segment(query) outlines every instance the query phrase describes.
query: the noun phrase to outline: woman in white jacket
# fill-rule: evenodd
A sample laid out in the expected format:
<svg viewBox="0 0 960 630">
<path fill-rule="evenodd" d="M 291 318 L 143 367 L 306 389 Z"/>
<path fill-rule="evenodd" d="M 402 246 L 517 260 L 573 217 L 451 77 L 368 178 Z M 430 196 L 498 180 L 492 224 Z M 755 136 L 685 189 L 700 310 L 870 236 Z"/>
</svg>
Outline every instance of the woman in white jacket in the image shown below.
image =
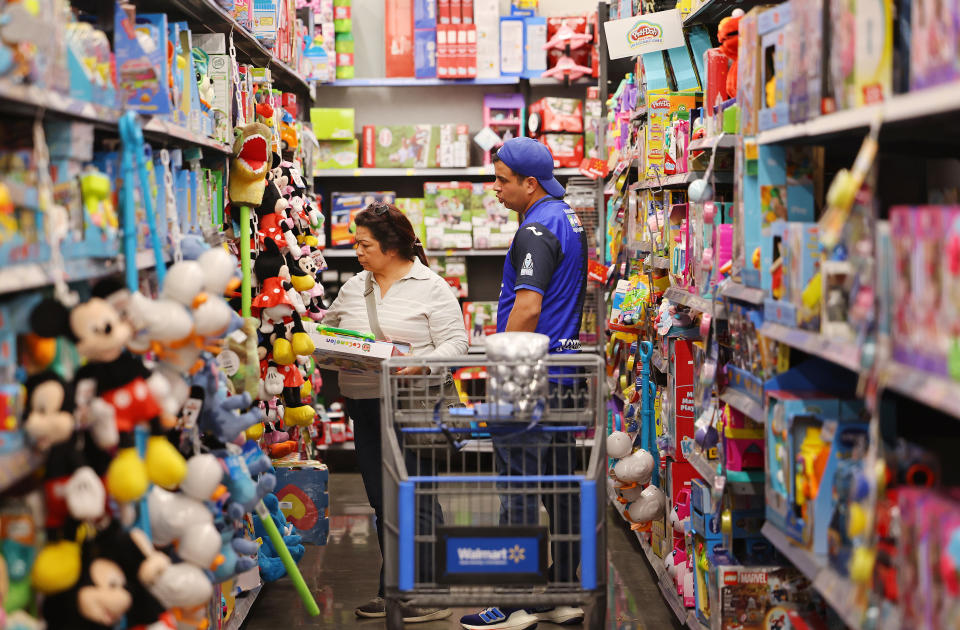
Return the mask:
<svg viewBox="0 0 960 630">
<path fill-rule="evenodd" d="M 467 353 L 468 342 L 460 305 L 444 279 L 429 269 L 423 248 L 406 216 L 392 204 L 373 203 L 355 217 L 357 258 L 364 270 L 345 283 L 322 321 L 325 325 L 373 333 L 368 315 L 365 288 L 371 275 L 378 322 L 383 334 L 388 340 L 409 343 L 413 355 L 420 357 L 454 357 Z M 340 389 L 346 400 L 346 411 L 353 420 L 357 458 L 368 499 L 376 514 L 378 540 L 382 553 L 383 545 L 382 523 L 383 503 L 380 404 L 381 396 L 379 375 L 370 373 L 342 373 L 338 376 Z M 418 501 L 418 522 L 427 531 L 442 523 L 442 514 L 436 501 Z M 450 609 L 407 607 L 403 609 L 404 622 L 411 623 L 441 619 L 450 615 Z M 377 597 L 354 611 L 358 617 L 385 617 L 383 571 L 381 566 L 380 589 Z M 400 372 L 409 374 L 418 373 L 421 368 L 409 367 Z M 420 474 L 430 474 L 421 467 Z M 418 466 L 415 460 L 407 466 Z"/>
</svg>

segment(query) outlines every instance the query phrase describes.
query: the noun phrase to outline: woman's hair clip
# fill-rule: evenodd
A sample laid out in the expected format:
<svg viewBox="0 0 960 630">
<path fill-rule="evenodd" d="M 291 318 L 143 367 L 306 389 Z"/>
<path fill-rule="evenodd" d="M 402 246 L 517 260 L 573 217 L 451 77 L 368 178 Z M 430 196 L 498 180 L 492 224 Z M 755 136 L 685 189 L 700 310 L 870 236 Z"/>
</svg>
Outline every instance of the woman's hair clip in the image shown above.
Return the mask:
<svg viewBox="0 0 960 630">
<path fill-rule="evenodd" d="M 414 246 L 417 247 L 423 247 L 421 241 L 418 239 L 417 238 L 414 242 Z"/>
</svg>

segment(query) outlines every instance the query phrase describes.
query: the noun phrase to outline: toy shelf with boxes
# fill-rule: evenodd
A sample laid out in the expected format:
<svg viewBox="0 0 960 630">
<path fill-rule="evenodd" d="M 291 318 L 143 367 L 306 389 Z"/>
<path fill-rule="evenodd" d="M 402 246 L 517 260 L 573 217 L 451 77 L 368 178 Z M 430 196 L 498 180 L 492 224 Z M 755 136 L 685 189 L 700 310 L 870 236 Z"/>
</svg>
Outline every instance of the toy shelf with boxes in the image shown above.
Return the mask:
<svg viewBox="0 0 960 630">
<path fill-rule="evenodd" d="M 484 177 L 489 178 L 493 176 L 493 166 L 476 166 L 474 167 L 442 168 L 372 168 L 340 169 L 322 169 L 314 172 L 314 178 L 372 177 L 444 177 L 465 178 Z M 554 175 L 558 177 L 580 176 L 579 168 L 555 168 Z"/>
<path fill-rule="evenodd" d="M 254 19 L 248 12 L 252 2 L 246 1 L 235 2 L 233 12 L 226 10 L 215 0 L 150 0 L 137 3 L 141 11 L 163 11 L 177 17 L 184 17 L 195 29 L 213 33 L 220 33 L 232 38 L 238 60 L 271 69 L 275 87 L 294 92 L 305 98 L 311 95 L 311 87 L 305 79 L 303 70 L 297 68 L 302 54 L 300 50 L 286 59 L 281 59 L 272 47 L 268 48 L 254 30 L 239 22 L 237 17 Z M 266 11 L 277 11 L 278 2 L 268 2 Z M 264 21 L 264 26 L 271 25 L 276 38 L 276 20 L 270 22 Z M 227 55 L 230 51 L 225 48 L 222 52 Z M 263 36 L 268 42 L 270 36 Z"/>
</svg>

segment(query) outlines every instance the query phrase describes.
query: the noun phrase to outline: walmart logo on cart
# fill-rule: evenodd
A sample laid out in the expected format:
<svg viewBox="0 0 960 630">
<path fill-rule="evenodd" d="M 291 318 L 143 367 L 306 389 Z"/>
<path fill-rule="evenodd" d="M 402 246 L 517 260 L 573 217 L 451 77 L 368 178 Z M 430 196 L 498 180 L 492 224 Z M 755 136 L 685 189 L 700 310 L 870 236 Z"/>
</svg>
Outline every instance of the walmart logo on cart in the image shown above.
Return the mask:
<svg viewBox="0 0 960 630">
<path fill-rule="evenodd" d="M 506 547 L 499 549 L 467 548 L 457 548 L 457 554 L 461 565 L 465 566 L 479 564 L 495 564 L 506 565 L 508 561 L 518 564 L 525 559 L 525 549 L 516 543 L 514 546 L 508 549 Z"/>
<path fill-rule="evenodd" d="M 448 573 L 534 573 L 539 570 L 540 560 L 539 538 L 526 536 L 510 537 L 471 537 L 451 537 L 446 540 L 446 564 Z"/>
</svg>

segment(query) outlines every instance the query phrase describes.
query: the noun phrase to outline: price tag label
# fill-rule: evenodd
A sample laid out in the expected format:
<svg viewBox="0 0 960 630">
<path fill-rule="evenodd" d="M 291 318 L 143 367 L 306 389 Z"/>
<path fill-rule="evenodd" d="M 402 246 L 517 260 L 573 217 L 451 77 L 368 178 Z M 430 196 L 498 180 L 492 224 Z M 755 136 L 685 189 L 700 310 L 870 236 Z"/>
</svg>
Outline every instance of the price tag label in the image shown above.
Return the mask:
<svg viewBox="0 0 960 630">
<path fill-rule="evenodd" d="M 240 363 L 239 357 L 234 351 L 227 349 L 223 349 L 217 357 L 217 362 L 219 367 L 228 376 L 234 376 L 239 371 Z"/>
<path fill-rule="evenodd" d="M 247 336 L 242 330 L 238 329 L 228 335 L 228 339 L 238 344 L 242 344 L 246 342 Z"/>
<path fill-rule="evenodd" d="M 406 169 L 405 174 L 408 176 L 413 176 L 415 173 L 415 169 L 411 168 L 407 168 L 409 169 Z"/>
<path fill-rule="evenodd" d="M 192 397 L 188 399 L 184 405 L 180 415 L 180 419 L 183 427 L 189 429 L 195 427 L 202 407 L 202 400 Z"/>
<path fill-rule="evenodd" d="M 824 442 L 831 443 L 834 439 L 838 426 L 838 422 L 835 420 L 827 420 L 824 424 L 821 430 L 821 438 Z"/>
<path fill-rule="evenodd" d="M 353 175 L 354 177 L 358 177 L 362 175 L 362 169 L 361 169 L 358 168 L 353 170 Z"/>
<path fill-rule="evenodd" d="M 726 484 L 726 479 L 724 475 L 719 475 L 719 474 L 714 477 L 713 484 L 713 491 L 718 495 L 722 495 Z"/>
</svg>

